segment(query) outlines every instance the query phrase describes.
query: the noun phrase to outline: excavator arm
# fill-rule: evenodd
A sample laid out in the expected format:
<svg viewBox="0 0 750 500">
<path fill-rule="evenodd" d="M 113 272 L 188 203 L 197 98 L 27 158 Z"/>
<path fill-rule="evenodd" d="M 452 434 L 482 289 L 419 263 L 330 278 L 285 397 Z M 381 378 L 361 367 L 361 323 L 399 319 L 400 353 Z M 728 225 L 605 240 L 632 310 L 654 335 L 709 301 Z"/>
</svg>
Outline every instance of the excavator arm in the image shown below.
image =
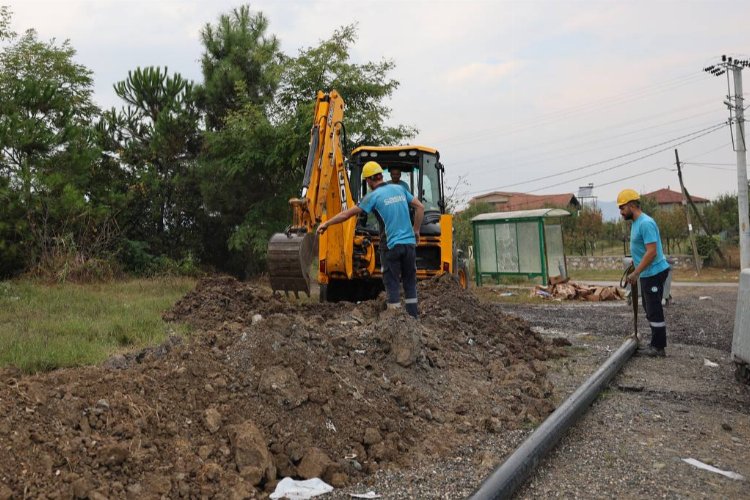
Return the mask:
<svg viewBox="0 0 750 500">
<path fill-rule="evenodd" d="M 334 90 L 329 93 L 319 91 L 317 95 L 311 132 L 309 151 L 299 197 L 288 200 L 292 209 L 292 224 L 285 232 L 274 234 L 269 242 L 267 260 L 271 285 L 274 291 L 294 292 L 296 296 L 300 290 L 310 295 L 310 268 L 315 254 L 315 226 L 325 218 L 329 218 L 353 206 L 353 199 L 346 170 L 342 143 L 344 102 L 340 95 Z M 345 254 L 352 254 L 352 239 L 355 221 L 351 220 L 341 225 L 332 227 L 325 236 L 328 240 L 341 237 L 341 245 L 336 246 Z"/>
</svg>

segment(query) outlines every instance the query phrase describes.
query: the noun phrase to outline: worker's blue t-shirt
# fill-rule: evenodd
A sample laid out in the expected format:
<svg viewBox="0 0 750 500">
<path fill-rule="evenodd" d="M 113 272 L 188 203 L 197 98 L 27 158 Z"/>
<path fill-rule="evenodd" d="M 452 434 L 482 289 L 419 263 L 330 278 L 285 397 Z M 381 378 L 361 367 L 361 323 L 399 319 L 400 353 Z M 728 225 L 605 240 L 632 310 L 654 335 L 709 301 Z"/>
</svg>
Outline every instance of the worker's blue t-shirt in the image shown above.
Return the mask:
<svg viewBox="0 0 750 500">
<path fill-rule="evenodd" d="M 398 185 L 404 188 L 405 190 L 410 192 L 410 190 L 409 186 L 405 181 L 401 180 L 400 179 L 397 183 L 393 183 L 393 181 L 391 181 L 391 185 L 392 184 Z"/>
<path fill-rule="evenodd" d="M 653 276 L 669 268 L 669 265 L 663 253 L 661 240 L 659 230 L 655 221 L 645 213 L 641 213 L 639 217 L 633 221 L 630 238 L 630 248 L 634 263 L 636 267 L 640 264 L 646 252 L 646 243 L 656 243 L 657 254 L 651 264 L 641 272 L 640 277 L 647 277 Z"/>
<path fill-rule="evenodd" d="M 384 183 L 366 195 L 357 206 L 367 213 L 374 212 L 385 227 L 386 239 L 388 248 L 392 248 L 398 244 L 417 244 L 410 218 L 408 206 L 414 197 L 410 192 L 395 184 Z"/>
</svg>

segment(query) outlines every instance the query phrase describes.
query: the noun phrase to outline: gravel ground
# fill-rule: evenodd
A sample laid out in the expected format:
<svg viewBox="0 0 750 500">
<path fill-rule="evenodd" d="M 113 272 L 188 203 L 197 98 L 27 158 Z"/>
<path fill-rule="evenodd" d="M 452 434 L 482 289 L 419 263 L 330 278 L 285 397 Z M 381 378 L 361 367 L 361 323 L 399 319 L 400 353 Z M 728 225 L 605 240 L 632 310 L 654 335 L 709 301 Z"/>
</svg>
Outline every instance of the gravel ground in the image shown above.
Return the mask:
<svg viewBox="0 0 750 500">
<path fill-rule="evenodd" d="M 750 498 L 750 482 L 731 479 L 690 465 L 681 459 L 693 458 L 721 469 L 737 472 L 750 479 L 750 389 L 735 382 L 730 351 L 737 287 L 674 287 L 674 302 L 666 311 L 669 343 L 667 359 L 632 358 L 579 423 L 572 428 L 519 492 L 518 498 L 622 498 Z M 541 334 L 570 339 L 570 357 L 551 362 L 549 375 L 555 385 L 556 403 L 564 401 L 621 343 L 632 330 L 631 308 L 623 301 L 599 303 L 570 302 L 530 304 L 502 304 L 502 310 L 526 318 Z M 349 493 L 372 490 L 386 498 L 467 498 L 481 482 L 531 432 L 530 428 L 478 442 L 468 435 L 466 445 L 448 460 L 426 464 L 407 471 L 381 471 L 362 484 L 335 491 L 331 498 L 349 498 Z M 648 335 L 648 327 L 641 309 L 639 331 Z M 705 360 L 719 364 L 715 367 L 705 366 Z"/>
</svg>

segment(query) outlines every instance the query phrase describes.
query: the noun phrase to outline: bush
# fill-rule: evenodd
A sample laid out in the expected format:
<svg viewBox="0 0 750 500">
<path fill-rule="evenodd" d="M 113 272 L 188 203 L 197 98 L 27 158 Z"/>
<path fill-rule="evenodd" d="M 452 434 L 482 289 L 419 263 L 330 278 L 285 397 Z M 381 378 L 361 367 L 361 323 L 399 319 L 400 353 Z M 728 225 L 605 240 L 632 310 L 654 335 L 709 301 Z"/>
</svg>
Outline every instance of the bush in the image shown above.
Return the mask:
<svg viewBox="0 0 750 500">
<path fill-rule="evenodd" d="M 696 238 L 696 243 L 698 254 L 705 259 L 710 259 L 719 247 L 719 241 L 718 237 L 707 235 L 698 235 Z"/>
<path fill-rule="evenodd" d="M 184 276 L 197 277 L 202 273 L 196 260 L 191 253 L 182 259 L 176 260 L 166 256 L 155 256 L 150 253 L 148 244 L 142 241 L 124 240 L 118 256 L 126 272 L 133 275 L 146 277 L 161 276 Z"/>
</svg>

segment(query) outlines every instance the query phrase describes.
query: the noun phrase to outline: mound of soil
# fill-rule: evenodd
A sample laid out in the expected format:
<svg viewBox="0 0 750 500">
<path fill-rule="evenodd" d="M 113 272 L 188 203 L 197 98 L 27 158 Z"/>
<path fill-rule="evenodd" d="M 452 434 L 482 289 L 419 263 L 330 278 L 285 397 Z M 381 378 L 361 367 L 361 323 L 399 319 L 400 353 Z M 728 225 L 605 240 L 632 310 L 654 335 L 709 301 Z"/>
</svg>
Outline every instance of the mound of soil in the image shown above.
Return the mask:
<svg viewBox="0 0 750 500">
<path fill-rule="evenodd" d="M 381 468 L 406 467 L 454 449 L 470 433 L 497 433 L 543 419 L 552 409 L 544 359 L 561 355 L 560 348 L 548 344 L 523 321 L 480 302 L 449 275 L 419 284 L 420 321 L 402 312 L 384 311 L 384 299 L 354 304 L 295 304 L 264 289 L 225 277 L 206 278 L 164 315 L 166 320 L 192 323 L 198 330 L 188 341 L 174 337 L 157 348 L 111 359 L 102 367 L 63 370 L 24 378 L 12 370 L 0 371 L 0 445 L 5 452 L 0 464 L 0 499 L 19 497 L 109 498 L 190 497 L 220 495 L 233 498 L 253 498 L 273 489 L 281 477 L 322 478 L 337 487 Z"/>
</svg>

